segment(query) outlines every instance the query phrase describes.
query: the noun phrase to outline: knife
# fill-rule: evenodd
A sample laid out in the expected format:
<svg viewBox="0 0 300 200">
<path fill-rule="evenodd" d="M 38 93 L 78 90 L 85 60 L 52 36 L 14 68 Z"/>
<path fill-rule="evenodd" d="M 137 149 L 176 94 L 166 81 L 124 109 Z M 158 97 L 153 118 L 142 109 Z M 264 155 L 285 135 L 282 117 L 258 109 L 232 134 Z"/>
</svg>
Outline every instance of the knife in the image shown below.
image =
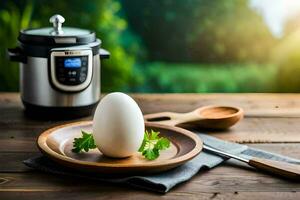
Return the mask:
<svg viewBox="0 0 300 200">
<path fill-rule="evenodd" d="M 239 156 L 220 150 L 204 144 L 203 146 L 203 150 L 211 153 L 219 155 L 223 157 L 236 159 L 237 160 L 246 163 L 251 166 L 257 169 L 284 177 L 291 179 L 300 180 L 300 165 L 288 163 L 286 162 L 278 161 L 267 159 L 255 157 L 253 157 L 250 159 Z"/>
</svg>

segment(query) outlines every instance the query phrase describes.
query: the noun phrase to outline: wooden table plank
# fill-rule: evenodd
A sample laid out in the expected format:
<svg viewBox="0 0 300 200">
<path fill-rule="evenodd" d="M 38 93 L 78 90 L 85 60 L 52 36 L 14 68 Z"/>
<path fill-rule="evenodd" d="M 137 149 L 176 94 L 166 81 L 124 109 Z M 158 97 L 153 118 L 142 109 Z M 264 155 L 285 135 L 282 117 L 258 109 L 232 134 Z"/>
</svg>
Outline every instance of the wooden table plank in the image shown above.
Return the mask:
<svg viewBox="0 0 300 200">
<path fill-rule="evenodd" d="M 299 116 L 300 112 L 300 94 L 274 93 L 254 93 L 232 94 L 228 93 L 220 94 L 186 94 L 131 94 L 143 109 L 144 113 L 145 114 L 164 111 L 169 111 L 186 112 L 201 106 L 212 104 L 225 105 L 238 106 L 243 108 L 249 116 L 263 116 L 267 113 L 273 113 L 277 116 L 281 114 L 288 115 L 290 114 Z M 9 108 L 20 109 L 22 106 L 19 95 L 18 93 L 1 93 L 0 98 L 0 102 L 3 102 L 0 109 Z"/>
<path fill-rule="evenodd" d="M 21 172 L 25 172 L 32 171 L 32 169 L 24 165 L 22 162 L 23 161 L 29 158 L 39 156 L 41 155 L 41 153 L 37 151 L 38 152 L 1 152 L 0 155 L 0 163 L 2 163 L 0 166 L 0 173 L 6 173 Z"/>
<path fill-rule="evenodd" d="M 117 192 L 97 190 L 91 190 L 93 191 L 86 190 L 88 191 L 69 191 L 63 194 L 59 191 L 41 192 L 43 191 L 34 191 L 26 192 L 28 191 L 18 192 L 2 192 L 3 199 L 10 200 L 20 199 L 25 200 L 40 199 L 47 200 L 51 199 L 60 200 L 64 200 L 68 199 L 77 200 L 82 199 L 86 200 L 101 199 L 108 199 L 129 200 L 127 199 L 135 200 L 160 199 L 171 200 L 176 199 L 195 200 L 208 199 L 221 200 L 227 199 L 234 200 L 238 199 L 242 200 L 251 199 L 255 199 L 290 200 L 295 200 L 300 198 L 300 192 L 275 192 L 271 193 L 267 192 L 237 192 L 211 193 L 207 192 L 187 193 L 179 193 L 173 192 L 166 195 L 152 194 L 145 192 L 144 193 L 131 191 L 132 190 L 121 192 L 121 194 Z"/>
<path fill-rule="evenodd" d="M 283 142 L 300 142 L 300 132 L 299 134 L 300 126 L 300 118 L 246 118 L 230 129 L 226 131 L 214 131 L 200 130 L 200 132 L 207 133 L 219 138 L 227 140 L 233 140 L 241 142 L 257 142 L 255 143 L 276 142 L 280 143 Z M 12 149 L 9 146 L 10 144 L 5 142 L 18 142 L 19 139 L 26 139 L 35 141 L 39 134 L 43 131 L 51 127 L 53 127 L 56 125 L 63 124 L 66 122 L 54 122 L 32 121 L 26 125 L 21 121 L 16 121 L 12 122 L 8 122 L 5 126 L 1 126 L 0 139 L 3 139 L 4 146 L 0 146 L 0 150 L 12 150 L 18 146 L 16 145 L 11 145 Z"/>
<path fill-rule="evenodd" d="M 298 132 L 300 125 L 298 115 L 300 116 L 300 94 L 245 94 L 241 95 L 231 94 L 209 94 L 211 95 L 180 94 L 156 95 L 132 95 L 139 103 L 144 113 L 157 112 L 167 110 L 181 112 L 187 111 L 203 105 L 214 104 L 239 105 L 245 109 L 246 114 L 246 118 L 241 122 L 225 133 L 215 132 L 213 135 L 222 139 L 231 140 L 239 142 L 300 142 L 300 135 Z M 43 130 L 58 124 L 64 123 L 67 121 L 56 121 L 34 120 L 25 117 L 23 113 L 18 95 L 14 93 L 9 93 L 0 97 L 0 101 L 5 102 L 0 105 L 1 109 L 0 122 L 1 132 L 0 136 L 6 137 L 12 131 L 27 131 L 31 130 L 37 135 Z M 90 117 L 76 120 L 85 120 L 92 119 Z M 290 117 L 282 117 L 286 115 Z M 69 120 L 69 122 L 75 120 Z M 262 117 L 267 114 L 267 116 Z"/>
<path fill-rule="evenodd" d="M 223 139 L 227 140 L 233 137 L 237 140 L 247 142 L 255 142 L 257 143 L 270 142 L 270 141 L 279 143 L 284 142 L 290 142 L 294 143 L 300 141 L 300 132 L 299 134 L 300 126 L 300 120 L 297 118 L 246 118 L 238 124 L 227 131 L 220 132 L 220 131 L 213 132 L 209 131 L 202 131 L 200 132 L 208 133 L 213 136 Z M 39 122 L 31 123 L 28 127 L 21 122 L 15 122 L 1 128 L 0 137 L 0 151 L 11 152 L 28 152 L 37 151 L 36 144 L 36 140 L 39 134 L 46 129 L 54 126 L 55 125 L 62 124 L 65 122 L 57 122 L 53 123 L 45 122 Z"/>
<path fill-rule="evenodd" d="M 246 116 L 253 116 L 251 117 L 260 116 L 293 116 L 300 117 L 300 94 L 262 94 L 256 93 L 254 94 L 152 94 L 148 96 L 143 94 L 141 95 L 133 95 L 134 98 L 139 102 L 141 106 L 145 111 L 145 113 L 152 112 L 170 111 L 187 112 L 194 109 L 198 107 L 214 104 L 218 105 L 238 106 L 245 110 Z"/>
<path fill-rule="evenodd" d="M 229 163 L 219 167 L 201 173 L 194 177 L 189 181 L 173 189 L 174 192 L 192 193 L 203 192 L 208 192 L 212 193 L 217 192 L 261 192 L 300 192 L 300 183 L 297 183 L 274 177 L 264 174 L 256 172 L 255 169 L 246 168 L 233 168 L 234 164 Z M 19 173 L 0 173 L 0 192 L 18 190 L 31 191 L 67 191 L 90 190 L 94 190 L 106 188 L 108 184 L 102 182 L 75 178 L 75 177 L 60 176 L 42 173 L 34 171 L 35 172 Z M 112 187 L 120 188 L 125 186 L 123 185 L 113 185 L 109 184 Z"/>
<path fill-rule="evenodd" d="M 9 152 L 3 152 L 5 151 L 0 152 L 0 163 L 4 163 L 0 166 L 0 172 L 25 172 L 29 171 L 29 168 L 25 166 L 22 162 L 24 160 L 28 158 L 41 155 L 37 148 L 34 148 L 34 149 L 26 152 L 24 149 L 22 150 L 19 149 L 15 151 Z M 296 143 L 289 143 L 285 144 L 246 144 L 252 147 L 272 152 L 292 157 L 298 159 L 300 159 L 300 145 Z"/>
</svg>

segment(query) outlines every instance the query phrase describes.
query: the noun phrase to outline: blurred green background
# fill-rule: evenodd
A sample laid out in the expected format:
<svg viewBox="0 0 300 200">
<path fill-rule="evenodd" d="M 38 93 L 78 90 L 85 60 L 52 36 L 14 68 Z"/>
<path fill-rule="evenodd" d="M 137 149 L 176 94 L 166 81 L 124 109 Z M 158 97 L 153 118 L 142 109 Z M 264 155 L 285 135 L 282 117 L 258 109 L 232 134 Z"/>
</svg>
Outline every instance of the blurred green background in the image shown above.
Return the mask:
<svg viewBox="0 0 300 200">
<path fill-rule="evenodd" d="M 111 52 L 111 59 L 102 62 L 102 91 L 107 92 L 113 91 L 136 92 L 195 92 L 199 93 L 222 92 L 300 92 L 300 2 L 289 0 L 171 0 L 92 0 L 87 1 L 73 0 L 66 1 L 58 0 L 5 0 L 0 2 L 0 91 L 18 91 L 18 64 L 7 61 L 6 48 L 17 46 L 17 37 L 20 29 L 50 26 L 48 18 L 54 14 L 61 14 L 67 19 L 63 26 L 74 26 L 94 30 L 103 43 L 103 47 Z"/>
</svg>

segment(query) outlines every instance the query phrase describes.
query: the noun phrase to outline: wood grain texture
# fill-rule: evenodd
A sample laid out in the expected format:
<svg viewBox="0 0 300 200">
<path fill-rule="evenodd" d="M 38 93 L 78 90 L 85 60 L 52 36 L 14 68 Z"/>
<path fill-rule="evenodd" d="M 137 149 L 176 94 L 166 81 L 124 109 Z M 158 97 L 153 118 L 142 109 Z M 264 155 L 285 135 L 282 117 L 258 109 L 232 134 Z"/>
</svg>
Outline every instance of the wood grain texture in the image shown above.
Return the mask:
<svg viewBox="0 0 300 200">
<path fill-rule="evenodd" d="M 260 143 L 269 142 L 276 143 L 289 142 L 291 143 L 300 142 L 300 119 L 296 118 L 245 118 L 239 123 L 237 125 L 226 131 L 214 131 L 216 132 L 199 130 L 202 132 L 207 133 L 213 136 L 223 139 L 232 140 L 229 138 L 235 137 L 234 141 L 235 140 L 241 141 L 247 143 Z M 64 122 L 38 122 L 32 123 L 27 128 L 26 123 L 18 122 L 5 127 L 0 125 L 1 130 L 0 137 L 0 151 L 11 152 L 38 151 L 36 144 L 36 139 L 40 133 L 48 128 L 53 127 L 56 125 L 66 123 Z"/>
<path fill-rule="evenodd" d="M 166 111 L 177 112 L 188 112 L 199 107 L 205 106 L 213 104 L 216 105 L 235 106 L 243 108 L 247 116 L 256 117 L 270 116 L 281 117 L 291 116 L 294 117 L 300 117 L 300 94 L 272 94 L 254 93 L 252 94 L 147 94 L 138 94 L 133 96 L 138 102 L 144 110 L 144 114 Z"/>
<path fill-rule="evenodd" d="M 234 200 L 238 199 L 240 200 L 255 199 L 290 200 L 295 200 L 300 198 L 300 192 L 272 192 L 274 193 L 266 192 L 226 192 L 222 193 L 218 192 L 213 192 L 215 193 L 208 192 L 186 193 L 182 192 L 178 193 L 174 192 L 172 194 L 164 195 L 145 193 L 129 191 L 114 192 L 110 191 L 94 190 L 88 191 L 69 191 L 63 195 L 61 191 L 16 191 L 2 192 L 3 199 L 8 200 L 12 200 L 19 199 L 26 200 L 39 199 L 48 200 L 52 199 L 59 200 L 67 200 L 65 199 L 79 200 L 83 199 L 86 200 L 103 199 L 134 200 L 149 199 L 153 200 L 160 199 L 172 200 L 176 199 L 195 200 L 222 200 L 227 199 Z M 122 188 L 118 189 L 118 191 Z"/>
<path fill-rule="evenodd" d="M 234 126 L 230 129 L 225 131 L 216 131 L 198 130 L 202 132 L 211 134 L 211 135 L 219 138 L 228 140 L 248 143 L 251 142 L 257 143 L 272 142 L 300 142 L 300 136 L 299 132 L 300 128 L 299 118 L 256 118 L 252 118 L 246 117 L 240 122 Z M 16 119 L 11 122 L 10 117 L 4 117 L 0 116 L 0 124 L 1 130 L 0 139 L 10 139 L 11 137 L 15 137 L 15 139 L 22 137 L 30 138 L 29 141 L 35 140 L 39 134 L 43 131 L 56 125 L 63 124 L 67 122 L 71 122 L 76 120 L 64 121 L 53 122 L 45 121 L 35 121 L 26 119 L 20 120 L 20 118 Z M 8 147 L 4 147 L 7 149 Z"/>
<path fill-rule="evenodd" d="M 300 94 L 210 94 L 202 95 L 198 94 L 149 94 L 137 95 L 132 95 L 141 107 L 144 114 L 166 111 L 183 112 L 187 112 L 201 106 L 215 104 L 221 105 L 236 106 L 243 108 L 245 112 L 245 119 L 227 131 L 221 131 L 214 132 L 202 130 L 200 131 L 210 133 L 214 136 L 223 139 L 242 143 L 253 142 L 257 143 L 272 142 L 300 142 L 300 136 L 299 132 L 300 128 L 299 118 L 296 117 L 300 115 Z M 8 93 L 0 95 L 0 107 L 1 111 L 0 120 L 0 124 L 3 134 L 14 130 L 19 131 L 27 131 L 32 130 L 37 136 L 44 130 L 53 126 L 67 122 L 77 121 L 75 120 L 61 121 L 40 121 L 29 119 L 24 116 L 18 94 L 14 93 Z M 90 117 L 77 120 L 87 120 L 92 118 Z"/>
<path fill-rule="evenodd" d="M 41 154 L 38 150 L 30 152 L 1 152 L 0 150 L 0 163 L 2 163 L 0 166 L 0 172 L 26 172 L 30 170 L 31 169 L 22 164 L 22 161 L 28 158 L 41 155 Z M 249 146 L 260 149 L 280 154 L 292 157 L 298 159 L 300 159 L 300 145 L 296 143 L 287 143 L 283 144 L 248 144 Z"/>
<path fill-rule="evenodd" d="M 207 192 L 211 193 L 218 192 L 222 193 L 225 192 L 273 192 L 300 192 L 300 184 L 282 179 L 276 178 L 269 175 L 258 173 L 253 168 L 235 168 L 229 163 L 219 167 L 215 168 L 211 170 L 200 173 L 189 181 L 174 188 L 170 193 L 190 193 Z M 35 172 L 17 173 L 0 173 L 0 192 L 18 190 L 31 191 L 80 191 L 103 190 L 105 191 L 114 190 L 122 191 L 121 187 L 125 185 L 113 185 L 92 180 L 84 179 L 78 179 L 71 177 L 47 174 L 34 171 Z M 129 191 L 137 191 L 133 188 L 128 188 Z"/>
<path fill-rule="evenodd" d="M 212 170 L 201 173 L 194 177 L 189 181 L 178 186 L 165 195 L 156 194 L 135 189 L 125 185 L 115 185 L 89 180 L 79 181 L 71 177 L 64 177 L 41 173 L 31 170 L 20 162 L 28 157 L 40 155 L 35 143 L 37 137 L 42 131 L 60 124 L 75 121 L 40 121 L 29 119 L 24 116 L 18 93 L 1 93 L 0 98 L 0 199 L 76 199 L 161 199 L 280 199 L 300 199 L 300 184 L 263 174 L 248 166 L 231 161 Z M 144 114 L 167 111 L 180 112 L 188 112 L 198 107 L 213 104 L 243 107 L 246 115 L 245 119 L 227 131 L 205 132 L 224 139 L 230 134 L 234 134 L 242 142 L 251 142 L 250 146 L 286 155 L 300 159 L 300 141 L 299 137 L 300 125 L 300 94 L 181 94 L 134 94 L 133 96 L 141 107 Z M 79 120 L 91 119 L 87 117 Z M 255 144 L 252 142 L 260 142 Z"/>
<path fill-rule="evenodd" d="M 300 117 L 300 94 L 276 94 L 268 93 L 270 94 L 261 93 L 225 94 L 187 94 L 132 94 L 131 95 L 138 103 L 142 109 L 144 114 L 166 111 L 177 112 L 188 112 L 196 108 L 213 104 L 218 105 L 222 105 L 235 106 L 243 108 L 247 116 L 259 116 L 261 117 L 270 114 L 283 117 L 288 116 Z M 20 110 L 22 109 L 22 105 L 20 101 L 19 93 L 1 93 L 0 97 L 1 109 L 6 108 L 12 108 Z"/>
<path fill-rule="evenodd" d="M 241 122 L 234 126 L 230 129 L 226 131 L 206 131 L 212 136 L 217 137 L 224 140 L 234 141 L 240 143 L 273 143 L 300 142 L 300 136 L 299 132 L 300 128 L 300 118 L 278 118 L 270 117 L 266 118 L 260 117 L 250 118 L 245 117 Z"/>
</svg>

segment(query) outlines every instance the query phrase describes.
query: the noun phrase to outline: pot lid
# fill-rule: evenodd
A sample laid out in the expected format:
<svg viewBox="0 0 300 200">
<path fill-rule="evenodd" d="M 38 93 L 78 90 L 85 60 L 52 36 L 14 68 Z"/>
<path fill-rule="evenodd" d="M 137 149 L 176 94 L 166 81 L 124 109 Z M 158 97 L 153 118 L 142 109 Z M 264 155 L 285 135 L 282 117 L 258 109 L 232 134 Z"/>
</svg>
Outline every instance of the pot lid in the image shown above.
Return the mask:
<svg viewBox="0 0 300 200">
<path fill-rule="evenodd" d="M 53 27 L 49 27 L 34 29 L 28 29 L 20 31 L 19 40 L 20 42 L 28 44 L 50 45 L 53 44 L 85 44 L 90 43 L 96 41 L 96 37 L 94 32 L 89 30 L 77 28 L 67 27 L 62 27 L 62 25 L 65 20 L 61 15 L 55 15 L 51 17 L 49 21 L 53 24 Z"/>
</svg>

